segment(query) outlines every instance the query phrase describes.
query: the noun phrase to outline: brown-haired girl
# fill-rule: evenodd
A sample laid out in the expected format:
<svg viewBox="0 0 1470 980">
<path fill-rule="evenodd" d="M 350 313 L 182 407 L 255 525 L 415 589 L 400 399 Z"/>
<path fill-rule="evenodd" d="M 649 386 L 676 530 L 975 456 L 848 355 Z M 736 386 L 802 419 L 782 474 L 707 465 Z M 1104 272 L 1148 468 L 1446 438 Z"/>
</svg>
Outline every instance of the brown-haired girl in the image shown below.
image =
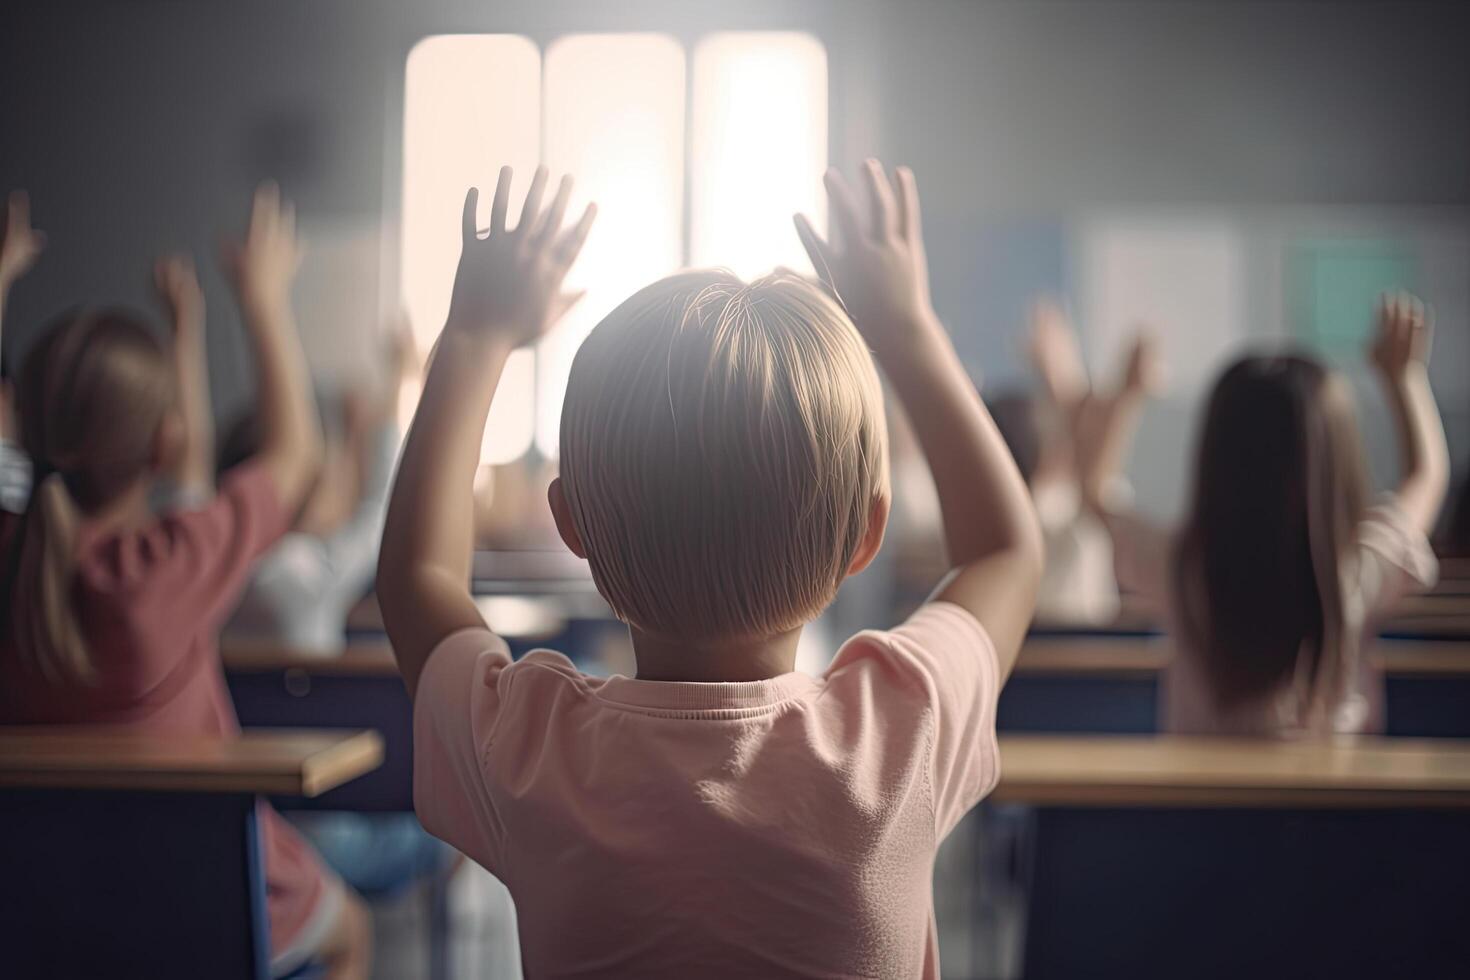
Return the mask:
<svg viewBox="0 0 1470 980">
<path fill-rule="evenodd" d="M 287 296 L 299 260 L 292 211 L 269 185 L 257 192 L 246 238 L 228 254 L 230 270 L 254 350 L 264 433 L 259 454 L 224 477 L 215 495 L 195 509 L 158 518 L 148 504 L 157 477 L 188 471 L 178 463 L 200 447 L 187 445 L 200 409 L 174 355 L 140 319 L 126 312 L 82 310 L 61 316 L 26 359 L 17 386 L 21 441 L 35 472 L 25 513 L 0 515 L 0 724 L 86 724 L 188 736 L 233 737 L 239 730 L 217 657 L 216 636 L 256 557 L 284 532 L 312 477 L 320 438 Z M 273 809 L 261 806 L 273 972 L 280 975 L 318 959 L 334 977 L 366 977 L 369 946 L 366 913 Z M 175 266 L 161 279 L 178 331 L 197 329 L 203 314 L 191 268 Z M 8 269 L 7 252 L 32 240 L 28 218 L 12 201 L 0 246 L 0 270 Z"/>
<path fill-rule="evenodd" d="M 1120 584 L 1167 602 L 1177 651 L 1164 683 L 1163 725 L 1172 731 L 1241 734 L 1355 732 L 1381 727 L 1381 681 L 1369 671 L 1362 648 L 1377 615 L 1407 591 L 1432 585 L 1438 569 L 1427 539 L 1447 490 L 1448 459 L 1444 433 L 1426 370 L 1429 319 L 1422 302 L 1403 294 L 1385 298 L 1368 356 L 1385 388 L 1397 424 L 1402 452 L 1402 475 L 1394 492 L 1370 507 L 1361 444 L 1351 393 L 1344 379 L 1309 357 L 1296 354 L 1246 356 L 1228 368 L 1217 383 L 1206 411 L 1185 525 L 1173 538 L 1148 529 L 1130 515 L 1108 514 L 1116 543 Z"/>
</svg>

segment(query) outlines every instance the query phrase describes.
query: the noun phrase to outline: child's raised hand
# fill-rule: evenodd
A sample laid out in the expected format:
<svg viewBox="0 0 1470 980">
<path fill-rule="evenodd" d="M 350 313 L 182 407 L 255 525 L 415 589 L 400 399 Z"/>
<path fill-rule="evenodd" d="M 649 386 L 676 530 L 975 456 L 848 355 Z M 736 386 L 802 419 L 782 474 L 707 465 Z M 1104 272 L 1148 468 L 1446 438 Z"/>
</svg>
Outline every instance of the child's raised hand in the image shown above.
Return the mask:
<svg viewBox="0 0 1470 980">
<path fill-rule="evenodd" d="M 46 244 L 46 235 L 31 226 L 28 194 L 18 190 L 10 194 L 6 204 L 5 219 L 0 228 L 0 289 L 6 289 L 32 268 Z"/>
<path fill-rule="evenodd" d="M 455 278 L 447 327 L 487 335 L 521 346 L 543 335 L 582 295 L 561 291 L 566 276 L 581 250 L 596 215 L 596 205 L 590 203 L 575 226 L 562 227 L 572 185 L 571 177 L 564 176 L 549 207 L 541 207 L 548 177 L 545 167 L 536 169 L 515 229 L 506 228 L 512 173 L 510 166 L 501 168 L 491 211 L 488 235 L 481 237 L 476 224 L 478 188 L 467 190 L 462 217 L 462 252 Z"/>
<path fill-rule="evenodd" d="M 160 258 L 154 265 L 154 286 L 169 314 L 175 330 L 179 332 L 196 331 L 202 327 L 204 315 L 204 297 L 192 260 L 187 255 L 170 255 Z"/>
<path fill-rule="evenodd" d="M 225 262 L 242 302 L 248 305 L 258 304 L 275 306 L 288 302 L 290 287 L 300 265 L 302 250 L 296 234 L 295 208 L 288 202 L 283 202 L 278 186 L 268 181 L 261 185 L 254 194 L 249 224 L 244 241 L 226 246 Z"/>
<path fill-rule="evenodd" d="M 1054 301 L 1044 298 L 1033 305 L 1028 343 L 1030 357 L 1046 391 L 1055 403 L 1062 406 L 1071 406 L 1087 395 L 1090 383 L 1072 324 L 1063 309 Z"/>
<path fill-rule="evenodd" d="M 1142 395 L 1152 395 L 1163 387 L 1165 376 L 1165 368 L 1156 338 L 1147 332 L 1141 330 L 1136 336 L 1126 358 L 1121 388 L 1124 392 Z"/>
<path fill-rule="evenodd" d="M 1411 367 L 1424 365 L 1427 359 L 1431 314 L 1421 300 L 1404 291 L 1394 294 L 1385 294 L 1381 300 L 1378 311 L 1378 329 L 1368 349 L 1369 360 L 1388 380 L 1401 379 Z"/>
<path fill-rule="evenodd" d="M 795 215 L 796 230 L 820 278 L 836 294 L 868 342 L 880 353 L 893 343 L 901 341 L 908 327 L 932 316 L 926 259 L 923 245 L 918 194 L 914 176 L 908 168 L 899 167 L 892 182 L 879 162 L 869 159 L 861 169 L 867 206 L 861 207 L 841 174 L 833 168 L 824 176 L 836 233 L 830 242 L 822 239 L 804 215 Z"/>
</svg>

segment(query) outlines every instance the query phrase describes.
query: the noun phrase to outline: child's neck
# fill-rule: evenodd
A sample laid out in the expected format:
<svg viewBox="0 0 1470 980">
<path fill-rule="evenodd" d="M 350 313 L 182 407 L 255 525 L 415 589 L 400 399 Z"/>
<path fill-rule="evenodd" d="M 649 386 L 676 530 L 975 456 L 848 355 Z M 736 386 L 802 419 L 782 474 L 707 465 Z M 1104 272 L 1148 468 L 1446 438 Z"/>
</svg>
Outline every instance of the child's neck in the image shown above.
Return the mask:
<svg viewBox="0 0 1470 980">
<path fill-rule="evenodd" d="M 764 680 L 792 672 L 795 668 L 796 653 L 801 627 L 790 631 L 761 639 L 741 639 L 713 642 L 652 636 L 635 629 L 631 631 L 637 665 L 637 678 L 643 680 L 699 682 L 740 682 Z"/>
</svg>

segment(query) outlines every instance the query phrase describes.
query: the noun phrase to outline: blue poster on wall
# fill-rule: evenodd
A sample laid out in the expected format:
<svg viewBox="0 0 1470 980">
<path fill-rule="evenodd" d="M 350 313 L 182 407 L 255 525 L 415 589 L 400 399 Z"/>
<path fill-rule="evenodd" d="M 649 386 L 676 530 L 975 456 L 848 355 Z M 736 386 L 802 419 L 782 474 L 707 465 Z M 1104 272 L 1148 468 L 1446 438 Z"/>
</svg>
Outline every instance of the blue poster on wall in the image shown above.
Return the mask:
<svg viewBox="0 0 1470 980">
<path fill-rule="evenodd" d="M 974 377 L 982 376 L 987 387 L 1029 383 L 1029 371 L 1023 356 L 1023 333 L 1029 321 L 1029 309 L 1038 298 L 1051 297 L 1067 303 L 1070 291 L 1067 234 L 1061 220 L 1040 218 L 964 219 L 929 218 L 926 214 L 925 232 L 935 306 L 951 331 L 958 353 Z"/>
<path fill-rule="evenodd" d="M 1371 332 L 1375 309 L 1383 292 L 1403 289 L 1418 291 L 1418 259 L 1405 244 L 1387 239 L 1355 238 L 1347 239 L 1305 239 L 1291 245 L 1286 260 L 1287 318 L 1296 337 L 1331 357 L 1357 358 Z"/>
</svg>

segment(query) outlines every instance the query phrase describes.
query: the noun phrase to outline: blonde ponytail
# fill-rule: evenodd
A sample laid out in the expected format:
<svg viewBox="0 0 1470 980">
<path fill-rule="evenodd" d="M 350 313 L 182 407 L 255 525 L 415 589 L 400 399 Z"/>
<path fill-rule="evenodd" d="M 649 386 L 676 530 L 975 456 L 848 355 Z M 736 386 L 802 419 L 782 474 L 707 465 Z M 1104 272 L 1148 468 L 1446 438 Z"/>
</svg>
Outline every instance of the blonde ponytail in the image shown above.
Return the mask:
<svg viewBox="0 0 1470 980">
<path fill-rule="evenodd" d="M 14 581 L 13 615 L 19 650 L 30 659 L 43 675 L 55 682 L 94 682 L 96 671 L 72 601 L 78 516 L 76 505 L 60 474 L 51 472 L 34 487 L 24 523 L 22 547 Z"/>
<path fill-rule="evenodd" d="M 30 456 L 37 477 L 17 540 L 6 560 L 9 585 L 3 590 L 9 606 L 5 620 L 20 658 L 53 683 L 95 683 L 97 671 L 74 604 L 78 534 L 81 516 L 98 513 L 149 475 L 160 426 L 175 401 L 172 360 L 143 321 L 123 311 L 69 311 L 48 328 L 26 358 L 16 389 L 23 447 Z"/>
</svg>

